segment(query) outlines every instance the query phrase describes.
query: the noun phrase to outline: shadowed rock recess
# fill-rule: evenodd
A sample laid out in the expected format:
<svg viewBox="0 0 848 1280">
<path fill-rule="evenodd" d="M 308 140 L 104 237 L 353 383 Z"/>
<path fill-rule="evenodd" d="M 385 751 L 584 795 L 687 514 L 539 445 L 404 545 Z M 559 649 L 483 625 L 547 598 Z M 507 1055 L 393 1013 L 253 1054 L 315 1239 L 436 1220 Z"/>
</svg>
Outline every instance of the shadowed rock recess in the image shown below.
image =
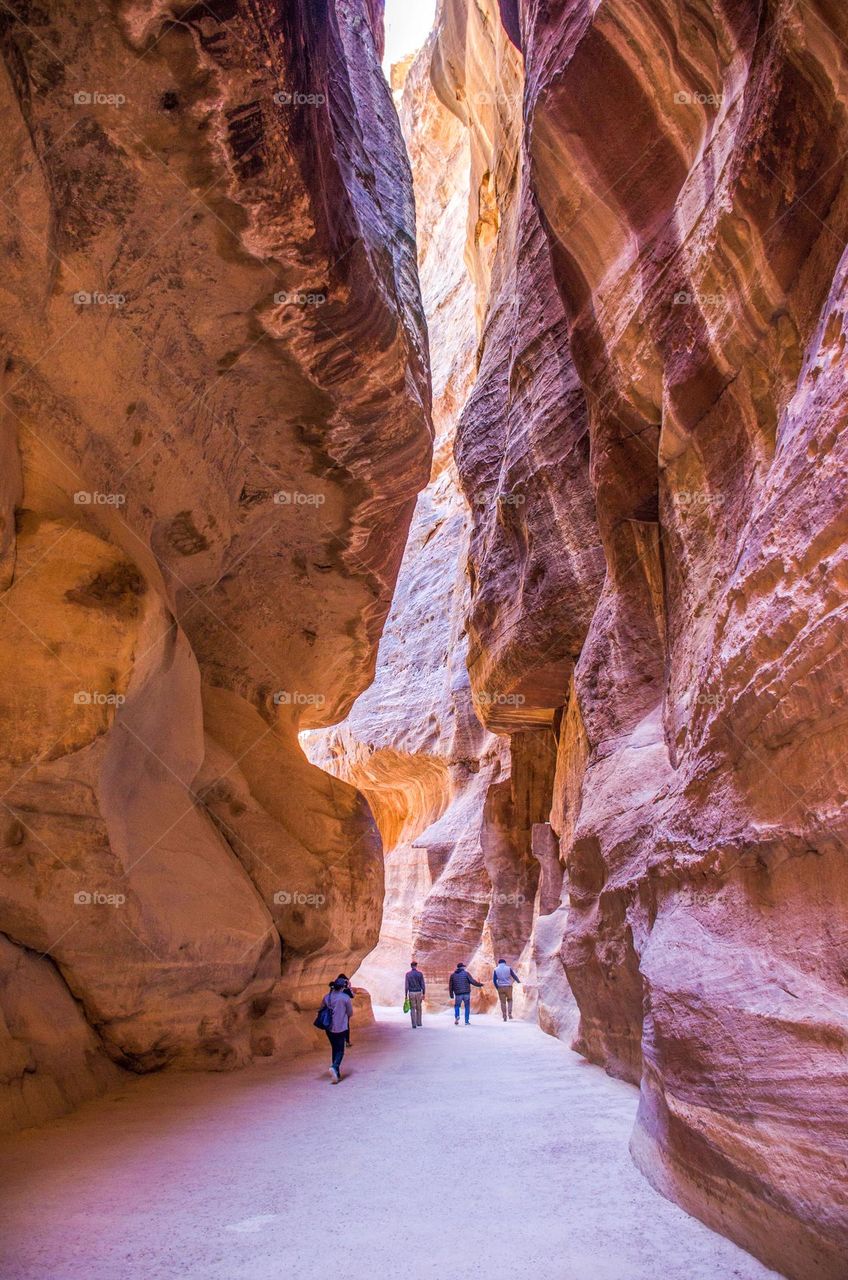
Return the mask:
<svg viewBox="0 0 848 1280">
<path fill-rule="evenodd" d="M 411 947 L 434 980 L 461 958 L 481 969 L 503 952 L 524 969 L 523 1012 L 641 1092 L 632 1156 L 654 1186 L 792 1280 L 844 1280 L 848 1270 L 848 739 L 846 732 L 848 149 L 848 9 L 828 0 L 441 0 L 425 47 L 384 82 L 381 0 L 255 0 L 99 5 L 83 0 L 0 14 L 4 115 L 0 569 L 0 837 L 0 1126 L 13 1129 L 67 1109 L 129 1068 L 228 1067 L 311 1044 L 311 1007 L 328 974 L 357 967 L 375 997 L 394 1001 Z"/>
<path fill-rule="evenodd" d="M 313 1007 L 329 972 L 353 969 L 378 939 L 383 876 L 379 833 L 359 793 L 307 763 L 296 738 L 299 727 L 336 721 L 370 680 L 417 490 L 427 481 L 431 451 L 427 341 L 416 273 L 414 208 L 409 169 L 390 93 L 381 71 L 382 7 L 374 1 L 100 5 L 80 0 L 3 12 L 3 271 L 0 312 L 3 347 L 0 766 L 0 1127 L 15 1128 L 60 1112 L 114 1078 L 116 1063 L 140 1072 L 173 1065 L 221 1069 L 311 1044 Z"/>
</svg>

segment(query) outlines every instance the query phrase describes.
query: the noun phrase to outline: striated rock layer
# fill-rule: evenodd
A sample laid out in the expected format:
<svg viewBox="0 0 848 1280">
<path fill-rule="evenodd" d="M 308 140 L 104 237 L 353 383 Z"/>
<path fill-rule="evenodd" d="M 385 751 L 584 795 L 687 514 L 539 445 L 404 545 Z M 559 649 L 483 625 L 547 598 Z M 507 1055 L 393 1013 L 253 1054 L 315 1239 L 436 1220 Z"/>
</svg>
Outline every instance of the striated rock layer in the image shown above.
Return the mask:
<svg viewBox="0 0 848 1280">
<path fill-rule="evenodd" d="M 541 1021 L 566 1034 L 571 1023 L 566 975 L 579 1007 L 578 1049 L 642 1089 L 633 1155 L 654 1184 L 791 1278 L 844 1277 L 848 1247 L 848 1046 L 845 685 L 846 401 L 846 10 L 828 3 L 544 0 L 498 5 L 442 0 L 433 83 L 473 136 L 468 256 L 485 282 L 478 378 L 459 425 L 455 458 L 474 514 L 470 542 L 469 673 L 487 726 L 500 734 L 556 733 L 557 759 L 549 815 L 561 858 L 555 860 L 543 822 L 532 837 L 542 876 L 535 931 Z M 523 100 L 493 74 L 517 39 L 524 54 Z M 478 115 L 495 87 L 496 119 Z"/>
<path fill-rule="evenodd" d="M 533 847 L 534 824 L 548 821 L 557 744 L 548 726 L 508 738 L 491 733 L 524 697 L 494 697 L 486 687 L 471 688 L 466 664 L 474 633 L 466 627 L 470 588 L 466 570 L 472 524 L 452 456 L 456 427 L 477 375 L 477 320 L 485 314 L 499 229 L 494 194 L 517 160 L 519 138 L 511 105 L 520 99 L 521 58 L 502 32 L 495 8 L 441 10 L 435 33 L 411 64 L 406 60 L 392 69 L 414 177 L 419 233 L 419 265 L 432 349 L 436 454 L 430 484 L 419 499 L 372 687 L 358 699 L 348 720 L 333 731 L 304 734 L 311 759 L 364 791 L 378 822 L 386 851 L 386 893 L 380 942 L 356 976 L 380 1002 L 402 999 L 402 977 L 413 954 L 428 974 L 430 1003 L 447 1000 L 447 977 L 460 958 L 486 977 L 501 953 L 531 972 L 530 938 L 541 869 Z M 480 81 L 501 87 L 476 91 L 467 99 L 448 88 L 457 63 L 444 34 L 448 27 L 476 64 Z M 501 497 L 495 489 L 473 495 L 476 506 L 496 510 Z M 527 1012 L 533 1007 L 534 983 L 519 991 L 519 1005 Z M 491 987 L 474 1000 L 485 1005 L 494 999 Z M 501 152 L 497 176 L 488 169 Z"/>
<path fill-rule="evenodd" d="M 465 571 L 470 515 L 460 490 L 452 450 L 456 423 L 475 374 L 475 289 L 464 259 L 470 165 L 469 132 L 437 99 L 429 79 L 433 39 L 414 57 L 394 66 L 392 77 L 414 177 L 421 282 L 432 352 L 435 455 L 429 486 L 419 496 L 391 610 L 381 642 L 375 679 L 344 722 L 332 730 L 306 732 L 302 739 L 311 760 L 358 787 L 368 799 L 384 841 L 386 886 L 380 940 L 355 977 L 382 1004 L 403 998 L 403 976 L 415 954 L 430 978 L 429 1000 L 447 996 L 446 974 L 459 958 L 474 962 L 492 906 L 493 884 L 485 857 L 490 825 L 486 812 L 487 796 L 510 772 L 502 742 L 483 728 L 475 714 L 466 666 L 465 615 L 469 601 Z"/>
<path fill-rule="evenodd" d="M 371 677 L 414 501 L 431 465 L 427 341 L 416 273 L 414 208 L 407 159 L 383 74 L 381 0 L 240 4 L 121 3 L 105 10 L 88 1 L 6 12 L 1 19 L 5 270 L 0 289 L 0 329 L 4 350 L 0 535 L 0 840 L 0 1124 L 9 1128 L 51 1115 L 101 1086 L 118 1064 L 142 1071 L 170 1064 L 222 1068 L 310 1042 L 309 1013 L 329 974 L 354 967 L 376 941 L 383 879 L 379 834 L 363 797 L 305 761 L 297 730 L 338 719 Z"/>
<path fill-rule="evenodd" d="M 582 584 L 598 582 L 604 570 L 588 478 L 588 431 L 584 402 L 568 352 L 564 311 L 554 286 L 548 245 L 533 207 L 521 147 L 522 59 L 500 19 L 497 3 L 466 4 L 447 0 L 439 6 L 430 60 L 431 82 L 440 101 L 468 135 L 468 196 L 465 261 L 473 282 L 480 341 L 475 357 L 476 381 L 454 427 L 456 460 L 463 480 L 473 472 L 475 485 L 464 484 L 473 515 L 465 563 L 471 592 L 465 623 L 474 710 L 486 727 L 499 735 L 509 772 L 476 797 L 465 821 L 481 831 L 482 878 L 454 881 L 444 875 L 429 899 L 416 942 L 437 972 L 448 969 L 480 937 L 479 962 L 487 967 L 501 953 L 520 964 L 523 980 L 519 1002 L 522 1013 L 534 1013 L 539 999 L 537 971 L 562 970 L 558 954 L 536 955 L 533 920 L 558 908 L 562 876 L 549 825 L 556 746 L 556 726 L 564 683 L 580 645 L 573 601 Z M 565 488 L 571 492 L 576 530 L 568 558 L 562 558 L 558 503 Z M 409 139 L 417 188 L 418 117 L 412 117 Z M 562 984 L 565 1019 L 574 1007 Z M 437 352 L 436 317 L 430 315 L 433 348 Z M 560 1015 L 538 1008 L 549 1025 Z"/>
</svg>

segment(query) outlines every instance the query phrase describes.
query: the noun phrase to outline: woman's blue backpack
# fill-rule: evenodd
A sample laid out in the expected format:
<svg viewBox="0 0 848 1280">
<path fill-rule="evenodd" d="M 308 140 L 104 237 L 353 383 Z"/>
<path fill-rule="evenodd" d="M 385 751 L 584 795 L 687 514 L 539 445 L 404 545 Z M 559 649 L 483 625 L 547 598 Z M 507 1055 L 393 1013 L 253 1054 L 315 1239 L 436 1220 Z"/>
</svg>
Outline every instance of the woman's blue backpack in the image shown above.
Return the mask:
<svg viewBox="0 0 848 1280">
<path fill-rule="evenodd" d="M 314 1021 L 313 1025 L 319 1029 L 326 1032 L 331 1029 L 332 1021 L 332 1012 L 327 1004 L 322 1004 Z"/>
</svg>

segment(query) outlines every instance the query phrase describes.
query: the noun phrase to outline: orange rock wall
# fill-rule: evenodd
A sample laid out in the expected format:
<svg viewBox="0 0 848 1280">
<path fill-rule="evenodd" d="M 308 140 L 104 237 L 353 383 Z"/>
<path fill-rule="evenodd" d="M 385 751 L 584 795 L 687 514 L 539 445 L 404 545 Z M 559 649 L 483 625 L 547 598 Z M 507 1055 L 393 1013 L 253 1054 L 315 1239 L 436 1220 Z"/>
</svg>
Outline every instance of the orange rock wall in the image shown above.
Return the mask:
<svg viewBox="0 0 848 1280">
<path fill-rule="evenodd" d="M 56 1113 L 105 1083 L 115 1062 L 138 1072 L 171 1064 L 219 1069 L 312 1043 L 311 1011 L 329 976 L 355 967 L 377 938 L 383 877 L 379 832 L 360 794 L 306 762 L 296 732 L 339 719 L 371 678 L 417 490 L 426 482 L 432 456 L 427 341 L 416 270 L 414 207 L 406 153 L 381 69 L 382 7 L 378 0 L 241 4 L 97 3 L 75 0 L 0 19 L 3 169 L 9 181 L 1 218 L 7 266 L 0 287 L 3 381 L 0 501 L 0 841 L 0 1124 L 11 1128 Z"/>
</svg>

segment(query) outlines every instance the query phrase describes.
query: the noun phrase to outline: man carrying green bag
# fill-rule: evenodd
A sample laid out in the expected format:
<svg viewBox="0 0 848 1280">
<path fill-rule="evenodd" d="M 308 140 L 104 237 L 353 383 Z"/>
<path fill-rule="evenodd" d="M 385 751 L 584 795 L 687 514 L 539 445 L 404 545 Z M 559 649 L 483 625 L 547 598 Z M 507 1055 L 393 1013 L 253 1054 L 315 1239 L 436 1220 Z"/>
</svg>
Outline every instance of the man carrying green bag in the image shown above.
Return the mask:
<svg viewBox="0 0 848 1280">
<path fill-rule="evenodd" d="M 403 1009 L 410 1014 L 412 1029 L 420 1028 L 422 1024 L 422 1009 L 426 986 L 424 975 L 419 971 L 417 962 L 413 960 L 410 969 L 405 976 L 405 997 Z"/>
</svg>

